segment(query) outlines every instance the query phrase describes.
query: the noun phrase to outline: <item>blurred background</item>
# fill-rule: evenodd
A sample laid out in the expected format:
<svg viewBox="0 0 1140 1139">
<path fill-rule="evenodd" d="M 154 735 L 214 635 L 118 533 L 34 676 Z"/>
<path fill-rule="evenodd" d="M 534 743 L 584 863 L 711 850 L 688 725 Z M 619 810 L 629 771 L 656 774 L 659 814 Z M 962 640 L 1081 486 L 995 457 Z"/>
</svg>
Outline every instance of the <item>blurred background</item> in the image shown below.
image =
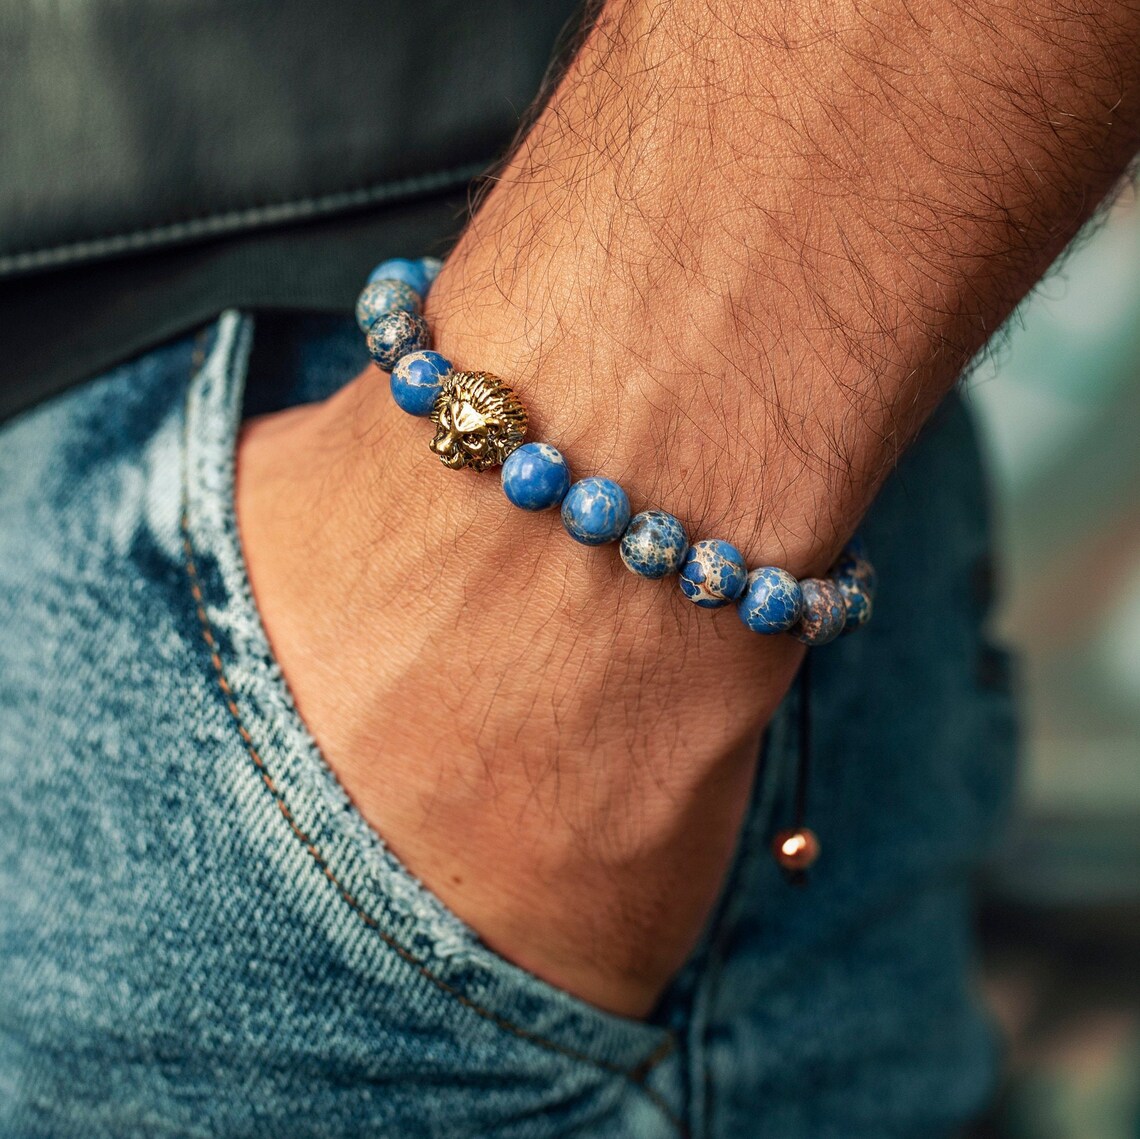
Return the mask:
<svg viewBox="0 0 1140 1139">
<path fill-rule="evenodd" d="M 983 1135 L 1013 1139 L 1138 1139 L 1140 1135 L 1140 509 L 1140 201 L 1132 182 L 1024 302 L 972 374 L 967 390 L 989 450 L 1003 588 L 995 632 L 1018 652 L 1023 711 L 1022 777 L 1017 822 L 988 879 L 981 919 L 985 958 L 983 985 L 1010 1040 L 1006 1083 Z"/>
</svg>

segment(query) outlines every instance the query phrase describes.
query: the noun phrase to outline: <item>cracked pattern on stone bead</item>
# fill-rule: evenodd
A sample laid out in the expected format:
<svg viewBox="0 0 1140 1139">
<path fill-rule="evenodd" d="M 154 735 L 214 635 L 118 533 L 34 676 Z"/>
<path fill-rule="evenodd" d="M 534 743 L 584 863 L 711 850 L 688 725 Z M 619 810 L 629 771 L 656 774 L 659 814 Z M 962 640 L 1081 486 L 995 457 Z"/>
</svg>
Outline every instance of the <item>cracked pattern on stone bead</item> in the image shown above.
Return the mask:
<svg viewBox="0 0 1140 1139">
<path fill-rule="evenodd" d="M 717 608 L 727 605 L 739 597 L 745 586 L 747 570 L 743 556 L 739 550 L 728 542 L 717 539 L 704 539 L 692 545 L 686 553 L 680 569 L 680 588 L 687 598 L 701 608 Z"/>
<path fill-rule="evenodd" d="M 638 575 L 652 579 L 658 579 L 678 571 L 688 548 L 688 537 L 683 525 L 675 516 L 656 509 L 641 512 L 632 519 L 621 540 L 620 554 L 626 567 Z"/>
<path fill-rule="evenodd" d="M 800 642 L 810 646 L 817 646 L 829 643 L 842 633 L 846 622 L 846 607 L 840 589 L 834 581 L 827 579 L 808 578 L 799 582 L 803 599 L 802 612 L 799 621 L 789 630 L 791 635 Z"/>
<path fill-rule="evenodd" d="M 380 279 L 365 286 L 359 296 L 355 311 L 357 323 L 362 332 L 367 333 L 378 320 L 389 313 L 399 311 L 417 313 L 421 311 L 422 304 L 420 295 L 404 282 L 391 279 Z"/>
<path fill-rule="evenodd" d="M 429 329 L 422 315 L 397 310 L 380 317 L 371 327 L 367 336 L 367 347 L 372 358 L 383 371 L 391 372 L 403 355 L 424 350 L 430 347 L 431 341 Z"/>
<path fill-rule="evenodd" d="M 628 497 L 620 485 L 608 478 L 592 476 L 574 483 L 563 500 L 561 513 L 563 524 L 572 538 L 585 545 L 600 545 L 618 539 L 630 521 L 630 509 Z"/>
<path fill-rule="evenodd" d="M 765 635 L 773 635 L 788 631 L 800 619 L 803 603 L 803 595 L 799 584 L 794 576 L 784 569 L 769 566 L 756 568 L 748 576 L 746 587 L 738 607 L 741 620 L 754 632 Z"/>
</svg>

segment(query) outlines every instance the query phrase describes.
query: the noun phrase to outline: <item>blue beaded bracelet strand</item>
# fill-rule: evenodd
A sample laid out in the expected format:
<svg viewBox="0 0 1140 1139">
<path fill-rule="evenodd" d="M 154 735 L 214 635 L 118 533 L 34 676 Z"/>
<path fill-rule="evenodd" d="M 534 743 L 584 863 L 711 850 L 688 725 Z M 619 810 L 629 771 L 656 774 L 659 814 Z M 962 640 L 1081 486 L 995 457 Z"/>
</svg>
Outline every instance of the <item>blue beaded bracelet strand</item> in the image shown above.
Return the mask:
<svg viewBox="0 0 1140 1139">
<path fill-rule="evenodd" d="M 704 539 L 691 543 L 683 522 L 664 511 L 652 508 L 631 516 L 629 497 L 617 481 L 597 475 L 574 480 L 564 455 L 546 442 L 524 442 L 528 416 L 514 391 L 490 373 L 458 371 L 442 355 L 431 350 L 431 335 L 421 309 L 441 264 L 437 258 L 385 260 L 371 274 L 357 304 L 356 315 L 374 362 L 389 374 L 392 398 L 405 413 L 431 418 L 436 430 L 430 449 L 451 469 L 485 470 L 500 463 L 503 494 L 514 506 L 531 512 L 559 508 L 566 532 L 577 542 L 593 547 L 618 541 L 621 560 L 631 572 L 653 580 L 676 574 L 682 594 L 700 608 L 719 608 L 735 604 L 742 622 L 761 636 L 787 633 L 808 646 L 823 645 L 870 622 L 877 581 L 863 542 L 857 536 L 845 548 L 825 578 L 799 579 L 781 567 L 763 566 L 749 570 L 739 549 L 723 539 Z"/>
</svg>

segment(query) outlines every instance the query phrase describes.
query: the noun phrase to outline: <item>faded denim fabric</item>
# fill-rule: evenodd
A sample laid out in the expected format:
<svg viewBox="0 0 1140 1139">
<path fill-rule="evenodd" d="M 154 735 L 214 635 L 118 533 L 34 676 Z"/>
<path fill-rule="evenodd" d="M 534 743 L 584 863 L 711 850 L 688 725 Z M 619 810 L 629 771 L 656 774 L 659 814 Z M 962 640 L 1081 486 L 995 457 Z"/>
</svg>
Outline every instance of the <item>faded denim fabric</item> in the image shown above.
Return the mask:
<svg viewBox="0 0 1140 1139">
<path fill-rule="evenodd" d="M 825 851 L 806 888 L 786 884 L 767 852 L 773 830 L 790 822 L 797 743 L 794 690 L 770 730 L 754 802 L 723 900 L 702 942 L 647 1024 L 604 1014 L 500 959 L 401 866 L 349 803 L 298 717 L 260 625 L 241 558 L 232 503 L 233 456 L 248 371 L 247 410 L 321 397 L 352 377 L 366 361 L 351 321 L 295 318 L 255 345 L 254 320 L 231 312 L 200 336 L 171 344 L 35 410 L 0 430 L 0 1133 L 10 1139 L 121 1136 L 599 1136 L 811 1139 L 950 1135 L 984 1103 L 993 1081 L 995 1042 L 970 987 L 969 875 L 992 838 L 1009 796 L 1012 720 L 1002 657 L 984 642 L 986 532 L 983 489 L 967 416 L 953 399 L 886 487 L 864 531 L 883 579 L 875 622 L 864 633 L 815 652 L 813 671 L 815 742 L 808 817 Z"/>
</svg>

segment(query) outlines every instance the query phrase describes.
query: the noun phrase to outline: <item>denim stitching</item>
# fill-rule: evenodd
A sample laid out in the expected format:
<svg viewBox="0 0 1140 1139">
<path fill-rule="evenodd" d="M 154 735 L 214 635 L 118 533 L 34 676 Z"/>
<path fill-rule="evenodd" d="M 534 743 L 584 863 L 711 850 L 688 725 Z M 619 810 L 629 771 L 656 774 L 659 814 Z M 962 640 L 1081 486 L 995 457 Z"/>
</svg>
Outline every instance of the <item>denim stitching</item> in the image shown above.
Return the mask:
<svg viewBox="0 0 1140 1139">
<path fill-rule="evenodd" d="M 200 628 L 223 699 L 247 754 L 290 830 L 352 911 L 391 949 L 425 979 L 470 1011 L 504 1031 L 547 1050 L 626 1078 L 658 1108 L 683 1139 L 688 1139 L 688 1129 L 659 1094 L 644 1082 L 652 1070 L 674 1050 L 675 1037 L 672 1031 L 652 1053 L 630 1069 L 581 1053 L 530 1031 L 479 1005 L 442 978 L 435 975 L 419 957 L 383 929 L 341 882 L 310 838 L 297 823 L 283 793 L 269 772 L 243 719 L 227 677 L 218 642 L 205 606 L 189 525 L 188 488 L 189 471 L 185 468 L 186 451 L 183 447 L 182 507 L 180 517 L 185 567 Z M 204 339 L 200 338 L 193 355 L 191 375 L 201 368 L 204 358 Z"/>
<path fill-rule="evenodd" d="M 0 255 L 0 276 L 56 267 L 75 262 L 146 250 L 156 246 L 174 244 L 238 231 L 319 218 L 353 209 L 393 202 L 465 184 L 487 168 L 488 160 L 361 188 L 165 222 L 130 232 L 101 236 L 43 249 L 20 251 Z"/>
</svg>

